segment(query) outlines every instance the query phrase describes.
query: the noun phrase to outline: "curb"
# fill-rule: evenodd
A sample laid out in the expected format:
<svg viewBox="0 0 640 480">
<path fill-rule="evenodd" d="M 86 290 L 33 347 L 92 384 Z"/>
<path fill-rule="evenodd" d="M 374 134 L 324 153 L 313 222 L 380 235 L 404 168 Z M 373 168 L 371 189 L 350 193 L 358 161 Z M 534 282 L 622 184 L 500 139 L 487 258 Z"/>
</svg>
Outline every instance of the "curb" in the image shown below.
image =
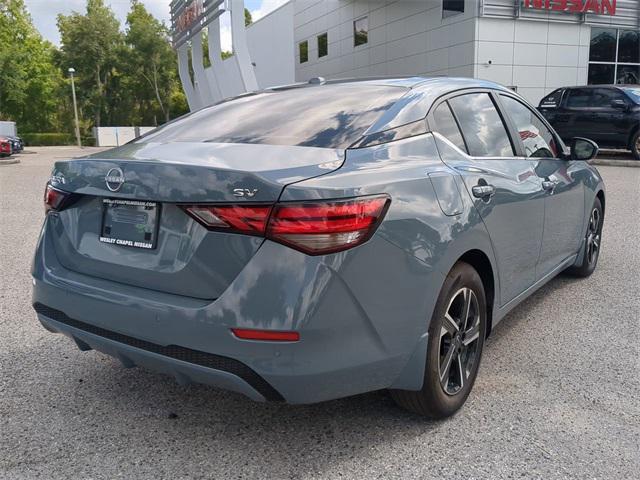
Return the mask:
<svg viewBox="0 0 640 480">
<path fill-rule="evenodd" d="M 632 167 L 640 168 L 640 161 L 634 160 L 612 159 L 595 159 L 588 162 L 593 165 L 608 166 Z"/>
<path fill-rule="evenodd" d="M 20 163 L 20 160 L 17 158 L 10 158 L 8 159 L 0 159 L 0 165 L 8 165 Z"/>
</svg>

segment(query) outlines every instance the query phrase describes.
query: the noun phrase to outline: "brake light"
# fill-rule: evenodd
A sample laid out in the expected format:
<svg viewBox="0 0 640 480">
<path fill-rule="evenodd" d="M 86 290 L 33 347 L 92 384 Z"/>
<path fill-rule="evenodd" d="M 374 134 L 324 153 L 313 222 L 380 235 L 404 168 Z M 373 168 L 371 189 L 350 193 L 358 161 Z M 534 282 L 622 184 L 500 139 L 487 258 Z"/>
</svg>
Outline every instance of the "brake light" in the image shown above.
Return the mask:
<svg viewBox="0 0 640 480">
<path fill-rule="evenodd" d="M 276 205 L 267 228 L 267 238 L 290 246 L 307 254 L 314 255 L 333 253 L 347 249 L 363 243 L 370 238 L 382 219 L 390 201 L 389 196 L 382 195 L 327 202 L 284 203 Z"/>
<path fill-rule="evenodd" d="M 263 235 L 271 212 L 271 206 L 231 205 L 220 205 L 216 206 L 198 205 L 193 206 L 184 206 L 185 211 L 196 220 L 208 228 L 214 230 L 220 230 L 255 235 Z"/>
<path fill-rule="evenodd" d="M 191 216 L 208 229 L 262 236 L 289 246 L 310 255 L 318 255 L 332 253 L 348 249 L 365 242 L 371 237 L 384 216 L 391 200 L 387 195 L 375 195 L 342 200 L 325 201 L 287 202 L 272 205 L 190 205 L 181 207 Z"/>
<path fill-rule="evenodd" d="M 70 196 L 72 194 L 57 189 L 48 184 L 47 184 L 44 195 L 45 213 L 47 213 L 52 210 L 56 211 L 61 209 L 66 201 Z"/>
</svg>

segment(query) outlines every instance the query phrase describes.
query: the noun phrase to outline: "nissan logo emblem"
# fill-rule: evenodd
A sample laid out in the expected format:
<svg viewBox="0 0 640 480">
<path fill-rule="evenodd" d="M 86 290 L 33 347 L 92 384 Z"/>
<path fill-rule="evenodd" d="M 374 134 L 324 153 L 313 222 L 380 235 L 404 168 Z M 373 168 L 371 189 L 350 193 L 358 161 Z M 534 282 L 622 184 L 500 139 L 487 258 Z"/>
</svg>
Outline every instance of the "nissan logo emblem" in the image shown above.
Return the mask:
<svg viewBox="0 0 640 480">
<path fill-rule="evenodd" d="M 125 181 L 123 170 L 119 168 L 111 168 L 107 173 L 105 177 L 106 186 L 109 190 L 113 192 L 117 192 L 121 188 Z"/>
</svg>

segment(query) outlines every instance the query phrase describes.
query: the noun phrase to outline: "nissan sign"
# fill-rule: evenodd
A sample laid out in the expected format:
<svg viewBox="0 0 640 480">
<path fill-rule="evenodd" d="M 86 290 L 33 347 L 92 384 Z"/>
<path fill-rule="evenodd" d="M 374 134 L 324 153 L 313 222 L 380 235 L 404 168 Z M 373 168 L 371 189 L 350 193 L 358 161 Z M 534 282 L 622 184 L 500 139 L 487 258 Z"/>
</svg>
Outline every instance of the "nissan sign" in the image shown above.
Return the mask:
<svg viewBox="0 0 640 480">
<path fill-rule="evenodd" d="M 616 12 L 616 0 L 523 0 L 524 8 L 571 13 L 596 14 L 613 16 Z"/>
</svg>

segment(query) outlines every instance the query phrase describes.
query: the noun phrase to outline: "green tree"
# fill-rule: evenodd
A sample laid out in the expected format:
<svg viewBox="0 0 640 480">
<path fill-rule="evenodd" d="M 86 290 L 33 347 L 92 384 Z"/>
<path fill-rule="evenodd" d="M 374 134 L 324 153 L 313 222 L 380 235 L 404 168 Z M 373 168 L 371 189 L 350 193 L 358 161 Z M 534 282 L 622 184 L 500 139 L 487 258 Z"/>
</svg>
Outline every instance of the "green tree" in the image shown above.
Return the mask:
<svg viewBox="0 0 640 480">
<path fill-rule="evenodd" d="M 126 72 L 130 75 L 129 86 L 139 102 L 149 108 L 145 110 L 148 114 L 142 116 L 142 121 L 148 123 L 154 120 L 155 110 L 160 114 L 164 121 L 169 121 L 172 93 L 175 89 L 180 87 L 177 75 L 177 57 L 170 44 L 168 29 L 150 14 L 139 0 L 132 0 L 131 9 L 127 17 L 127 30 L 125 39 L 128 49 L 126 53 L 126 61 L 130 68 Z"/>
<path fill-rule="evenodd" d="M 101 126 L 103 116 L 110 117 L 108 97 L 111 93 L 111 82 L 116 72 L 116 67 L 119 61 L 119 56 L 123 51 L 124 37 L 120 29 L 120 24 L 109 7 L 105 6 L 104 0 L 88 0 L 85 15 L 73 11 L 70 15 L 58 15 L 58 28 L 60 32 L 62 45 L 59 57 L 60 66 L 65 72 L 68 67 L 76 68 L 79 98 L 84 110 L 89 110 L 93 117 L 95 126 Z"/>
<path fill-rule="evenodd" d="M 0 120 L 9 120 L 16 121 L 21 131 L 36 131 L 47 130 L 57 127 L 58 104 L 56 97 L 57 91 L 64 83 L 59 71 L 53 66 L 52 60 L 54 49 L 52 45 L 43 39 L 33 26 L 31 18 L 26 9 L 23 0 L 0 0 Z"/>
<path fill-rule="evenodd" d="M 246 8 L 244 8 L 245 27 L 246 27 L 252 24 L 253 22 L 251 12 Z"/>
</svg>

